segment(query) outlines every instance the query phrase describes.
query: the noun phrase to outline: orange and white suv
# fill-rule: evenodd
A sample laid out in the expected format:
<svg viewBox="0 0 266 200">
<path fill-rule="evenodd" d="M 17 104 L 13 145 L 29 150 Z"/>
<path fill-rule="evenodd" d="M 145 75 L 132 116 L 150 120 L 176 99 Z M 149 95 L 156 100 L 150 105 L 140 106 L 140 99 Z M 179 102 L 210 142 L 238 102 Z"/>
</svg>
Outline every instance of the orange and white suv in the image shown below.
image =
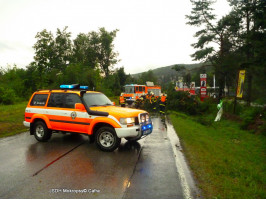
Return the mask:
<svg viewBox="0 0 266 200">
<path fill-rule="evenodd" d="M 43 142 L 49 140 L 53 132 L 69 132 L 87 134 L 92 142 L 96 141 L 97 146 L 104 151 L 114 151 L 120 144 L 122 137 L 130 141 L 136 141 L 151 133 L 153 128 L 152 122 L 147 111 L 128 108 L 117 107 L 102 93 L 94 91 L 88 91 L 88 86 L 81 86 L 77 84 L 72 85 L 60 85 L 61 89 L 49 90 L 40 90 L 35 92 L 30 99 L 25 111 L 25 120 L 23 123 L 25 126 L 30 128 L 30 134 L 35 136 L 36 140 Z"/>
</svg>

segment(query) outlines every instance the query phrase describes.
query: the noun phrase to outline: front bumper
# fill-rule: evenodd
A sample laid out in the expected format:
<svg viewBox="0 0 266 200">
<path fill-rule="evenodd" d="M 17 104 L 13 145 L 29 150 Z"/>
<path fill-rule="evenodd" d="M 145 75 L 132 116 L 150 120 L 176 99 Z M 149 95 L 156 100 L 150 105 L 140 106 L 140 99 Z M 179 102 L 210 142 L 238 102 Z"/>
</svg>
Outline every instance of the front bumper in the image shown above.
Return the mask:
<svg viewBox="0 0 266 200">
<path fill-rule="evenodd" d="M 120 138 L 131 137 L 142 136 L 151 134 L 153 129 L 153 124 L 151 123 L 147 123 L 149 124 L 142 124 L 137 126 L 122 128 L 115 128 L 116 133 L 119 139 Z"/>
<path fill-rule="evenodd" d="M 23 121 L 23 125 L 26 127 L 30 128 L 30 122 Z"/>
</svg>

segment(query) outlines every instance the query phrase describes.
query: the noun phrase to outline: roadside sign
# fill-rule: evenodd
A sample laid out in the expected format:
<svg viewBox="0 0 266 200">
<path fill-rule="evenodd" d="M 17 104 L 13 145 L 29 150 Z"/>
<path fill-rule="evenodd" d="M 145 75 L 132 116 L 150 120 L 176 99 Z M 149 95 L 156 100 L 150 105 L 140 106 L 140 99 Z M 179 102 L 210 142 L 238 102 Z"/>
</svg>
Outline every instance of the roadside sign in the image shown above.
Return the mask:
<svg viewBox="0 0 266 200">
<path fill-rule="evenodd" d="M 201 82 L 200 86 L 202 87 L 206 87 L 207 74 L 200 74 L 200 84 Z"/>
<path fill-rule="evenodd" d="M 200 74 L 200 91 L 201 101 L 203 101 L 203 100 L 207 95 L 207 74 Z"/>
<path fill-rule="evenodd" d="M 190 84 L 190 88 L 195 90 L 195 82 L 191 82 Z"/>
<path fill-rule="evenodd" d="M 201 87 L 200 92 L 201 90 L 201 96 L 204 97 L 207 95 L 207 88 L 205 87 Z"/>
<path fill-rule="evenodd" d="M 190 91 L 189 91 L 191 95 L 196 95 L 195 92 L 195 82 L 191 82 L 190 85 Z"/>
</svg>

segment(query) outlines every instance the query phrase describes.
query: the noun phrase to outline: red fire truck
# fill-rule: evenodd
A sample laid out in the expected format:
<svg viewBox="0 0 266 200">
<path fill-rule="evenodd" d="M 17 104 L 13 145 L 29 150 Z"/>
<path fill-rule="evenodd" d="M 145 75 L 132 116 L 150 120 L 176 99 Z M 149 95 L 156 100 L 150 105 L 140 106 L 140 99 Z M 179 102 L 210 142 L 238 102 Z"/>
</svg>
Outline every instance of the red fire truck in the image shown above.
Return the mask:
<svg viewBox="0 0 266 200">
<path fill-rule="evenodd" d="M 144 95 L 145 96 L 149 94 L 154 94 L 155 97 L 159 97 L 161 94 L 161 86 L 155 85 L 154 86 L 153 82 L 146 82 L 146 85 L 130 84 L 124 86 L 125 90 L 124 89 L 124 93 L 121 93 L 121 96 L 123 96 L 128 104 L 130 105 L 136 101 L 139 98 Z"/>
</svg>

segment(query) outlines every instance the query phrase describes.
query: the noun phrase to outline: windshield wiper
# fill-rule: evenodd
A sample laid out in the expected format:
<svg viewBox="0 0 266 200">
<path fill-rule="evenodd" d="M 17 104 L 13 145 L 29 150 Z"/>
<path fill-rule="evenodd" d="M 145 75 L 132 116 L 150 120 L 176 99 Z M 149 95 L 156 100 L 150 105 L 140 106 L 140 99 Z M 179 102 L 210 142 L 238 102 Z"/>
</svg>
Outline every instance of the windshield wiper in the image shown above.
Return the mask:
<svg viewBox="0 0 266 200">
<path fill-rule="evenodd" d="M 99 106 L 101 105 L 94 104 L 92 105 L 88 106 L 90 107 Z"/>
</svg>

